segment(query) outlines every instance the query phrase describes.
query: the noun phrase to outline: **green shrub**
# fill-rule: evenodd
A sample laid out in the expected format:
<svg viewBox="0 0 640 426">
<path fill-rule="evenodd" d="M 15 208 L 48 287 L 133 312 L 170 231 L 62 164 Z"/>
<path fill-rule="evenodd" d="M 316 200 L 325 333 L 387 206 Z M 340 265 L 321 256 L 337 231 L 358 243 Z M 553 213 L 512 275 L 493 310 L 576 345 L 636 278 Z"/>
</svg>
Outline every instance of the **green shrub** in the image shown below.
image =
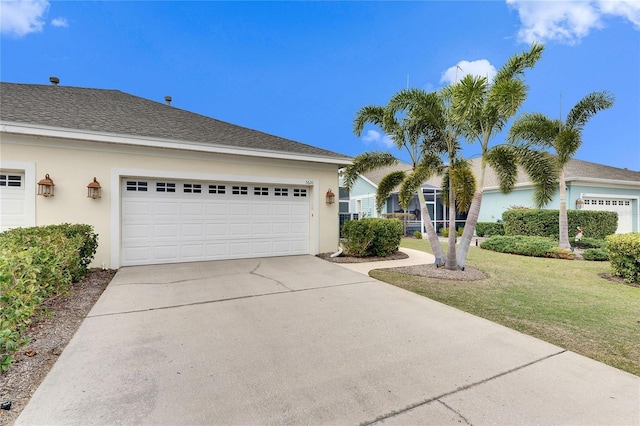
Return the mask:
<svg viewBox="0 0 640 426">
<path fill-rule="evenodd" d="M 558 238 L 559 234 L 559 211 L 543 209 L 513 209 L 503 212 L 502 218 L 504 223 L 504 235 L 522 235 Z M 585 237 L 601 239 L 616 232 L 618 219 L 615 212 L 600 211 L 568 210 L 567 215 L 568 221 L 569 237 L 574 237 L 578 226 L 582 229 Z"/>
<path fill-rule="evenodd" d="M 585 237 L 580 240 L 576 241 L 575 239 L 570 239 L 570 244 L 574 247 L 585 249 L 604 249 L 606 246 L 606 241 L 603 239 L 598 239 Z"/>
<path fill-rule="evenodd" d="M 398 219 L 402 221 L 407 220 L 415 220 L 416 217 L 415 214 L 409 213 L 387 213 L 382 216 L 386 219 Z"/>
<path fill-rule="evenodd" d="M 504 235 L 504 227 L 503 223 L 499 222 L 478 222 L 476 225 L 476 234 L 481 237 L 486 237 L 498 235 Z"/>
<path fill-rule="evenodd" d="M 462 236 L 464 231 L 464 227 L 459 227 L 458 229 L 457 227 L 456 234 L 459 238 L 460 237 Z"/>
<path fill-rule="evenodd" d="M 345 250 L 348 255 L 359 257 L 376 256 L 385 257 L 397 251 L 403 234 L 403 230 L 402 223 L 397 219 L 390 219 L 368 218 L 360 220 L 347 222 L 343 226 L 343 234 L 347 240 L 345 244 Z"/>
<path fill-rule="evenodd" d="M 557 241 L 549 238 L 541 237 L 517 236 L 493 236 L 481 243 L 480 247 L 486 249 L 498 252 L 515 254 L 538 257 L 560 257 L 561 253 L 557 251 Z"/>
<path fill-rule="evenodd" d="M 422 233 L 419 231 L 415 231 L 413 235 L 415 239 L 422 239 Z"/>
<path fill-rule="evenodd" d="M 627 282 L 636 283 L 640 283 L 640 233 L 636 232 L 632 233 L 611 235 L 606 237 L 607 247 L 606 249 L 611 263 L 611 270 L 613 275 L 621 277 Z"/>
<path fill-rule="evenodd" d="M 583 259 L 591 261 L 608 261 L 609 259 L 608 253 L 605 249 L 601 248 L 587 248 L 583 253 Z"/>
<path fill-rule="evenodd" d="M 85 274 L 97 247 L 97 236 L 90 225 L 74 225 L 64 224 L 29 228 L 18 228 L 0 233 L 0 322 L 0 369 L 6 370 L 13 361 L 13 355 L 17 349 L 26 343 L 22 335 L 34 316 L 42 312 L 42 302 L 46 298 L 66 292 L 69 284 L 82 279 Z"/>
<path fill-rule="evenodd" d="M 449 235 L 449 228 L 444 227 L 440 229 L 440 234 L 443 236 L 441 237 L 447 238 Z"/>
</svg>

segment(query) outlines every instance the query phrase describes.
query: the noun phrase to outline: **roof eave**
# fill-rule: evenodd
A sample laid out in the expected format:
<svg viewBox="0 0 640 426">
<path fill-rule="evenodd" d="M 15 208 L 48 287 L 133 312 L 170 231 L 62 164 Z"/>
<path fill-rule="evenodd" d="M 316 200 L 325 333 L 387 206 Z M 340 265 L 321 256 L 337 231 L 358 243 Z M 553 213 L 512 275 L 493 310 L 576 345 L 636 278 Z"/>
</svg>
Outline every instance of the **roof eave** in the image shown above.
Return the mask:
<svg viewBox="0 0 640 426">
<path fill-rule="evenodd" d="M 339 166 L 346 166 L 352 164 L 352 159 L 348 157 L 336 157 L 308 154 L 246 148 L 196 142 L 118 134 L 63 128 L 32 124 L 0 121 L 0 132 L 19 135 L 58 138 L 126 145 L 142 146 L 193 151 L 265 158 L 304 161 L 328 164 L 333 164 Z"/>
</svg>

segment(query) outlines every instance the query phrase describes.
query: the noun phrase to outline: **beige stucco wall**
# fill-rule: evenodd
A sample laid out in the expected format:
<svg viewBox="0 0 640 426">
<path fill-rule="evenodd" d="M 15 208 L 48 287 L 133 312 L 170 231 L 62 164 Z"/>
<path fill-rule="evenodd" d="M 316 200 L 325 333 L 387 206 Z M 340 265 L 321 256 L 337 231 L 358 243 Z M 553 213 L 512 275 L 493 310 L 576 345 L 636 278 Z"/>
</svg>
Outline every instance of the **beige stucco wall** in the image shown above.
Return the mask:
<svg viewBox="0 0 640 426">
<path fill-rule="evenodd" d="M 112 188 L 118 182 L 114 178 L 116 170 L 136 170 L 139 177 L 154 176 L 163 171 L 175 176 L 226 177 L 241 177 L 261 183 L 265 178 L 272 181 L 280 179 L 309 182 L 311 208 L 310 253 L 334 251 L 338 245 L 338 204 L 326 205 L 325 194 L 330 187 L 337 195 L 338 183 L 338 165 L 313 162 L 263 158 L 138 146 L 25 136 L 2 133 L 0 145 L 0 161 L 35 163 L 35 183 L 49 173 L 55 184 L 55 197 L 35 197 L 35 225 L 55 224 L 64 222 L 92 224 L 99 235 L 99 247 L 92 266 L 118 267 L 112 260 L 112 248 L 119 254 L 119 247 L 112 247 L 112 228 L 119 227 L 119 217 L 113 218 L 112 212 L 119 216 L 119 211 L 112 208 L 114 189 L 118 194 L 119 188 Z M 87 185 L 95 176 L 102 186 L 102 198 L 97 200 L 87 198 Z"/>
</svg>

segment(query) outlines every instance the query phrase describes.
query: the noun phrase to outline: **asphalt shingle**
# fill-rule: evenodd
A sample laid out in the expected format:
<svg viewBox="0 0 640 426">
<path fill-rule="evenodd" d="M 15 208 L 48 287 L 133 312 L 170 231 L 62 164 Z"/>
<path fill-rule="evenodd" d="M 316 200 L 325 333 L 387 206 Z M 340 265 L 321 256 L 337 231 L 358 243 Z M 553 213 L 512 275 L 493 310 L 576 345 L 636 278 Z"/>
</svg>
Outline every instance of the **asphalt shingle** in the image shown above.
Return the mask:
<svg viewBox="0 0 640 426">
<path fill-rule="evenodd" d="M 149 100 L 116 90 L 111 90 L 62 86 L 4 83 L 0 84 L 0 120 L 8 122 L 42 125 L 60 128 L 153 138 L 167 139 L 191 143 L 201 143 L 231 147 L 298 154 L 334 158 L 344 160 L 347 156 L 327 150 L 225 122 L 161 103 Z"/>
</svg>

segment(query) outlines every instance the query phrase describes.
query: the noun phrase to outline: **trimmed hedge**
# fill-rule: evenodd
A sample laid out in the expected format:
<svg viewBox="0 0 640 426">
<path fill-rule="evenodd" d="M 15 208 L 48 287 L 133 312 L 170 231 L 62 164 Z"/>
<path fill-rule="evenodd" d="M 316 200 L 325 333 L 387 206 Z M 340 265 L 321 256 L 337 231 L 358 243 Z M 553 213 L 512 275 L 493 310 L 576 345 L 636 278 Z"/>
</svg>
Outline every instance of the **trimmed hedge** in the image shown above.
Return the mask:
<svg viewBox="0 0 640 426">
<path fill-rule="evenodd" d="M 13 354 L 22 346 L 27 343 L 22 335 L 35 316 L 43 312 L 42 303 L 46 298 L 66 292 L 68 285 L 81 280 L 84 276 L 97 248 L 97 236 L 90 225 L 79 225 L 64 224 L 39 227 L 13 229 L 0 234 L 0 370 L 5 371 L 14 360 Z"/>
<path fill-rule="evenodd" d="M 621 277 L 627 282 L 632 283 L 640 283 L 640 233 L 636 232 L 632 233 L 611 235 L 606 237 L 607 247 L 607 251 L 611 265 L 611 271 L 613 275 Z"/>
<path fill-rule="evenodd" d="M 514 209 L 503 212 L 502 218 L 504 223 L 504 235 L 522 235 L 546 237 L 557 239 L 559 235 L 559 211 L 542 209 Z M 583 230 L 585 237 L 603 239 L 608 235 L 614 234 L 617 228 L 618 216 L 615 212 L 600 211 L 568 210 L 567 215 L 568 220 L 569 238 L 576 234 L 578 226 Z"/>
<path fill-rule="evenodd" d="M 373 256 L 386 257 L 398 250 L 403 234 L 403 227 L 401 222 L 397 219 L 366 218 L 360 220 L 347 222 L 343 225 L 342 232 L 344 236 L 347 240 L 345 244 L 345 250 L 348 255 L 359 257 Z"/>
<path fill-rule="evenodd" d="M 584 249 L 602 249 L 606 248 L 606 241 L 603 239 L 598 239 L 585 237 L 579 240 L 570 239 L 571 246 Z"/>
<path fill-rule="evenodd" d="M 583 259 L 590 261 L 608 261 L 609 259 L 608 253 L 605 249 L 601 248 L 588 248 L 583 253 Z"/>
<path fill-rule="evenodd" d="M 518 235 L 516 236 L 494 236 L 489 238 L 480 244 L 481 248 L 503 253 L 515 254 L 527 256 L 540 257 L 546 257 L 568 259 L 573 259 L 573 253 L 569 250 L 562 249 L 557 246 L 557 241 L 550 238 L 542 237 L 534 237 Z"/>
<path fill-rule="evenodd" d="M 486 237 L 498 235 L 504 235 L 504 227 L 503 223 L 499 222 L 478 222 L 476 225 L 476 235 L 482 237 Z"/>
</svg>

